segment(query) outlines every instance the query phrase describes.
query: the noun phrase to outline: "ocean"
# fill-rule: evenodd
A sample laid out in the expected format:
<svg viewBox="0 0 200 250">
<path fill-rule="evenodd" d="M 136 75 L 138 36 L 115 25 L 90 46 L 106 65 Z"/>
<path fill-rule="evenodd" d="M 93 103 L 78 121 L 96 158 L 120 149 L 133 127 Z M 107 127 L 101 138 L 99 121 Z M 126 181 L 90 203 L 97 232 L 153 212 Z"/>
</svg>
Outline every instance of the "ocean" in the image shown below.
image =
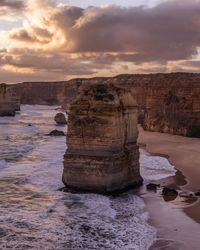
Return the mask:
<svg viewBox="0 0 200 250">
<path fill-rule="evenodd" d="M 21 105 L 21 111 L 14 117 L 0 117 L 0 249 L 35 250 L 43 249 L 48 250 L 101 250 L 105 249 L 114 250 L 148 250 L 156 238 L 157 233 L 155 228 L 149 224 L 149 216 L 146 210 L 144 200 L 139 196 L 130 191 L 116 196 L 107 196 L 96 194 L 65 193 L 58 190 L 63 187 L 62 178 L 63 156 L 67 148 L 66 137 L 52 137 L 46 135 L 55 128 L 67 132 L 67 126 L 57 126 L 54 121 L 54 117 L 60 108 L 55 106 Z M 141 173 L 145 184 L 152 181 L 175 175 L 175 168 L 171 166 L 167 159 L 157 156 L 152 156 L 141 149 L 140 156 Z"/>
</svg>

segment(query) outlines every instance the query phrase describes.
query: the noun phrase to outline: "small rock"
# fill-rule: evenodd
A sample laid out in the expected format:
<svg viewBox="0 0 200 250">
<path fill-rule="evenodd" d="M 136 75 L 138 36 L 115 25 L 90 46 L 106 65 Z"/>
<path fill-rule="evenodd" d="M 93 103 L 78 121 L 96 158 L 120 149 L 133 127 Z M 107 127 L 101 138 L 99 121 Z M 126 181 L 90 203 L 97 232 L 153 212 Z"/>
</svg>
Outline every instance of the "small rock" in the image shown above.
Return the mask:
<svg viewBox="0 0 200 250">
<path fill-rule="evenodd" d="M 178 194 L 178 193 L 175 189 L 171 189 L 166 187 L 164 187 L 162 191 L 162 195 L 165 196 L 177 196 Z"/>
<path fill-rule="evenodd" d="M 51 131 L 48 135 L 49 136 L 65 136 L 65 133 L 63 131 L 59 131 L 55 129 L 56 130 Z"/>
<path fill-rule="evenodd" d="M 67 124 L 67 121 L 65 115 L 62 113 L 57 113 L 54 119 L 57 124 Z"/>
<path fill-rule="evenodd" d="M 150 191 L 155 191 L 156 192 L 158 187 L 160 187 L 160 184 L 149 183 L 146 187 L 147 190 Z"/>
</svg>

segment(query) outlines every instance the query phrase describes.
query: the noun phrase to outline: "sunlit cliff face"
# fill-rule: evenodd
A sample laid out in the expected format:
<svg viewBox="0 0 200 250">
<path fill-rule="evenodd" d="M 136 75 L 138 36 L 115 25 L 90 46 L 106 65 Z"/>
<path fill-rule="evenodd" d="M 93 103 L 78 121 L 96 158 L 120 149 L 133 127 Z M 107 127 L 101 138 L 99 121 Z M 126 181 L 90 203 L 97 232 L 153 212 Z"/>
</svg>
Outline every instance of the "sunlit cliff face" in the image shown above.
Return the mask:
<svg viewBox="0 0 200 250">
<path fill-rule="evenodd" d="M 159 1 L 153 5 L 125 7 L 107 4 L 102 6 L 82 8 L 68 5 L 74 1 L 32 0 L 0 0 L 0 70 L 1 82 L 10 82 L 40 80 L 62 80 L 74 77 L 108 76 L 123 73 L 146 73 L 180 71 L 198 72 L 200 64 L 199 58 L 200 34 L 200 0 L 181 0 Z"/>
</svg>

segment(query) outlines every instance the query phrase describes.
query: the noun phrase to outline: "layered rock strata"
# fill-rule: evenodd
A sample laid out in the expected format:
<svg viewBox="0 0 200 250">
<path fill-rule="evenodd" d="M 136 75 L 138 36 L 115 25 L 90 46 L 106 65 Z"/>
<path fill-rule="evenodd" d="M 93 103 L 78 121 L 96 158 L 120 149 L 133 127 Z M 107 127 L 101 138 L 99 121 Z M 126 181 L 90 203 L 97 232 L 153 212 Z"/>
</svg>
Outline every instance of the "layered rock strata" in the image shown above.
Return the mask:
<svg viewBox="0 0 200 250">
<path fill-rule="evenodd" d="M 15 112 L 18 107 L 16 97 L 9 88 L 6 84 L 2 83 L 1 85 L 0 83 L 0 116 L 14 116 L 15 114 Z"/>
<path fill-rule="evenodd" d="M 24 104 L 61 104 L 66 111 L 69 109 L 70 105 L 77 97 L 79 93 L 90 86 L 104 82 L 106 84 L 112 84 L 116 86 L 123 87 L 129 90 L 137 101 L 139 108 L 139 121 L 146 130 L 165 132 L 187 136 L 200 137 L 200 74 L 184 73 L 173 73 L 169 74 L 147 74 L 121 75 L 114 77 L 107 78 L 99 77 L 88 79 L 75 79 L 64 82 L 23 83 L 12 86 L 21 97 L 21 102 Z"/>
<path fill-rule="evenodd" d="M 124 75 L 120 75 L 115 77 L 109 78 L 77 79 L 77 83 L 79 83 L 79 87 L 77 93 L 94 84 L 97 84 L 102 81 L 107 84 L 112 84 L 116 86 L 123 87 L 131 92 L 137 102 L 139 109 L 139 115 L 138 119 L 145 130 L 168 133 L 186 136 L 200 137 L 200 74 L 186 73 L 178 73 L 164 74 L 158 73 L 160 74 L 146 74 Z M 68 101 L 67 95 L 65 92 L 65 103 Z"/>
<path fill-rule="evenodd" d="M 108 193 L 122 190 L 142 183 L 142 179 L 139 170 L 139 155 L 137 143 L 138 132 L 137 127 L 137 106 L 135 101 L 130 92 L 130 91 L 110 85 L 95 85 L 84 91 L 71 106 L 68 116 L 68 127 L 67 142 L 68 148 L 64 157 L 64 162 L 63 181 L 66 186 L 74 189 L 102 193 Z"/>
</svg>

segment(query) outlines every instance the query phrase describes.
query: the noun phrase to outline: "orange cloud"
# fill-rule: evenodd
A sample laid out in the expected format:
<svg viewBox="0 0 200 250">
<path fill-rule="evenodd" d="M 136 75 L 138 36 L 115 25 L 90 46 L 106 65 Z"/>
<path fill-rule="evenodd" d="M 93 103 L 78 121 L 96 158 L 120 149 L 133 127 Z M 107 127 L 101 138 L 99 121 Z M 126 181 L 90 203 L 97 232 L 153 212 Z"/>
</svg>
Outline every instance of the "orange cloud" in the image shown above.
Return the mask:
<svg viewBox="0 0 200 250">
<path fill-rule="evenodd" d="M 145 6 L 124 8 L 117 6 L 91 7 L 85 9 L 63 5 L 56 5 L 55 1 L 47 0 L 27 0 L 25 6 L 23 27 L 11 30 L 6 34 L 8 46 L 8 49 L 0 54 L 0 63 L 7 70 L 9 65 L 17 69 L 30 69 L 31 74 L 30 79 L 38 72 L 48 75 L 50 70 L 57 78 L 64 77 L 98 75 L 104 74 L 107 75 L 121 73 L 139 73 L 160 71 L 164 72 L 176 70 L 177 69 L 181 70 L 189 69 L 190 71 L 197 70 L 196 64 L 188 62 L 198 57 L 198 47 L 200 47 L 200 1 L 193 0 L 189 2 L 185 0 L 181 1 L 177 0 L 171 1 L 167 1 L 151 8 Z"/>
</svg>

